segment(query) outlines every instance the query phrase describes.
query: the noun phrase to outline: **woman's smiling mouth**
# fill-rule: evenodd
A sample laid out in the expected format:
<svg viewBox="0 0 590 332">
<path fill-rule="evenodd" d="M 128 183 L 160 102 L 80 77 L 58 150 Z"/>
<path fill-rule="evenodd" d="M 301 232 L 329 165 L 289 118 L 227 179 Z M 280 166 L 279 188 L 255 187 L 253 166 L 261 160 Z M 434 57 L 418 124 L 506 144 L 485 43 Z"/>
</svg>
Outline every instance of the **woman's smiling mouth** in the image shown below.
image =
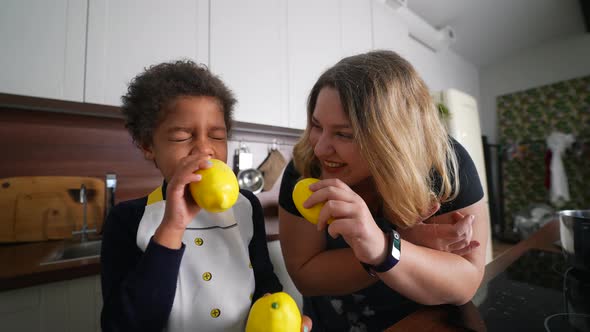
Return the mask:
<svg viewBox="0 0 590 332">
<path fill-rule="evenodd" d="M 346 163 L 336 162 L 331 161 L 327 161 L 323 160 L 322 163 L 324 169 L 329 172 L 333 172 L 338 171 L 347 165 Z"/>
</svg>

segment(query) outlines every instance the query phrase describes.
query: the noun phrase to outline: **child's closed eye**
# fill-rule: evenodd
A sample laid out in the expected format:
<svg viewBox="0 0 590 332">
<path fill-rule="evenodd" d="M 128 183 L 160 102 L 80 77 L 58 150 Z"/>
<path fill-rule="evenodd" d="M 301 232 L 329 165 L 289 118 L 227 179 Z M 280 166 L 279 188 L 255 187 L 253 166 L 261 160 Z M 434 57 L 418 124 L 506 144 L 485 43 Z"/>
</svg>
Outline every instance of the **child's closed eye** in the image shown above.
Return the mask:
<svg viewBox="0 0 590 332">
<path fill-rule="evenodd" d="M 210 135 L 209 137 L 214 140 L 222 141 L 226 140 L 226 136 L 218 135 Z"/>
<path fill-rule="evenodd" d="M 227 129 L 224 127 L 215 127 L 208 130 L 208 137 L 213 140 L 220 141 L 225 141 L 227 138 Z"/>
<path fill-rule="evenodd" d="M 191 137 L 193 136 L 175 136 L 177 137 L 173 137 L 169 138 L 170 141 L 175 142 L 182 142 L 187 141 L 193 138 Z"/>
</svg>

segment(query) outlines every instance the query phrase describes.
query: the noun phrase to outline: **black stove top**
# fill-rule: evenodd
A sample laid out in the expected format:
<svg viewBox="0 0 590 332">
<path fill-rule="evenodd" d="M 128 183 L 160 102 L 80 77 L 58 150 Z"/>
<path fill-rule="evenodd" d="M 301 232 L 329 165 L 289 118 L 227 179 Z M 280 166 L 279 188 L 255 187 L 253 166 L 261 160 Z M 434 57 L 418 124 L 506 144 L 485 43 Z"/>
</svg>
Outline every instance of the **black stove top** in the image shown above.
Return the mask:
<svg viewBox="0 0 590 332">
<path fill-rule="evenodd" d="M 473 301 L 476 305 L 488 331 L 492 332 L 497 331 L 558 331 L 562 332 L 577 331 L 590 332 L 590 273 L 573 269 L 567 264 L 563 255 L 558 253 L 536 250 L 529 250 L 503 272 L 487 283 L 482 285 L 475 296 Z"/>
</svg>

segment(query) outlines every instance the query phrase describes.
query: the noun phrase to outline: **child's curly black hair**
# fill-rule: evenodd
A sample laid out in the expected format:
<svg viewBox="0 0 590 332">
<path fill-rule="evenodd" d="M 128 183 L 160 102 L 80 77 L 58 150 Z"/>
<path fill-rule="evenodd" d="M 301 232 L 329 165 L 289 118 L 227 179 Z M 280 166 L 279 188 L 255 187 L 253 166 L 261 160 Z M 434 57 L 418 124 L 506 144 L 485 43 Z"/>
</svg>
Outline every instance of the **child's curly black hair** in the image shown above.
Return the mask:
<svg viewBox="0 0 590 332">
<path fill-rule="evenodd" d="M 217 98 L 223 111 L 225 124 L 229 133 L 232 125 L 234 107 L 236 100 L 231 90 L 215 75 L 204 65 L 200 65 L 190 60 L 180 60 L 158 64 L 147 68 L 130 82 L 127 92 L 122 98 L 122 112 L 125 117 L 125 126 L 130 133 L 135 144 L 140 147 L 152 144 L 153 133 L 159 121 L 163 119 L 167 106 L 177 98 L 183 96 L 208 96 Z"/>
</svg>

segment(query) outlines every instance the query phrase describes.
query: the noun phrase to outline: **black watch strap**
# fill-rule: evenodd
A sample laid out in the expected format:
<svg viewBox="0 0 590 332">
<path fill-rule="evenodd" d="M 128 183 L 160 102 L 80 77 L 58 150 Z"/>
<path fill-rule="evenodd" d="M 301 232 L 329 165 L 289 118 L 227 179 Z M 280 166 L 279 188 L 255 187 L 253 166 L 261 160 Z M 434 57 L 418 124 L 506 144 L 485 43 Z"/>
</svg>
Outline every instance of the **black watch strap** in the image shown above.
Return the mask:
<svg viewBox="0 0 590 332">
<path fill-rule="evenodd" d="M 369 274 L 376 277 L 376 273 L 381 273 L 389 271 L 391 269 L 399 262 L 401 254 L 401 239 L 399 234 L 396 230 L 392 229 L 387 233 L 388 242 L 387 255 L 382 263 L 376 265 L 372 265 L 361 262 L 362 265 Z"/>
</svg>

